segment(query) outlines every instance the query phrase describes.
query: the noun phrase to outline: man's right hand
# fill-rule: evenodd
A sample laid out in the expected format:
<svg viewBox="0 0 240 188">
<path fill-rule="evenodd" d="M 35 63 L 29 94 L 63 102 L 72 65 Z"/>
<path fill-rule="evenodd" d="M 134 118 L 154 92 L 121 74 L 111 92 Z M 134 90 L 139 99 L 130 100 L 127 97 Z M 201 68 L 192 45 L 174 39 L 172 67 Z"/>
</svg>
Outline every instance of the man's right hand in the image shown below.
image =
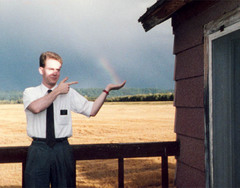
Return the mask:
<svg viewBox="0 0 240 188">
<path fill-rule="evenodd" d="M 71 85 L 79 83 L 77 81 L 67 82 L 66 82 L 68 79 L 68 77 L 65 77 L 59 84 L 57 88 L 56 89 L 58 90 L 59 94 L 67 94 L 69 92 L 70 86 Z"/>
<path fill-rule="evenodd" d="M 69 90 L 70 85 L 79 83 L 77 81 L 69 82 L 67 84 L 68 77 L 65 77 L 60 83 L 57 88 L 53 90 L 50 94 L 44 96 L 32 102 L 27 108 L 29 110 L 33 113 L 36 114 L 46 109 L 56 98 L 59 94 L 67 94 Z"/>
</svg>

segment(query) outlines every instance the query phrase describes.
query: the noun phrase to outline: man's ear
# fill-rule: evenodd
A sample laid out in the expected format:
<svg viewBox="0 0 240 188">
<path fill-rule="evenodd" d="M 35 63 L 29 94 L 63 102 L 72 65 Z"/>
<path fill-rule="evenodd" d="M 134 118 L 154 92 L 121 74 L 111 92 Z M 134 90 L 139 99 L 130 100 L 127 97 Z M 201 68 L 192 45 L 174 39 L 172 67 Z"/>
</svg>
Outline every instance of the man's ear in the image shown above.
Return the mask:
<svg viewBox="0 0 240 188">
<path fill-rule="evenodd" d="M 43 67 L 39 67 L 39 72 L 42 76 L 43 74 Z"/>
</svg>

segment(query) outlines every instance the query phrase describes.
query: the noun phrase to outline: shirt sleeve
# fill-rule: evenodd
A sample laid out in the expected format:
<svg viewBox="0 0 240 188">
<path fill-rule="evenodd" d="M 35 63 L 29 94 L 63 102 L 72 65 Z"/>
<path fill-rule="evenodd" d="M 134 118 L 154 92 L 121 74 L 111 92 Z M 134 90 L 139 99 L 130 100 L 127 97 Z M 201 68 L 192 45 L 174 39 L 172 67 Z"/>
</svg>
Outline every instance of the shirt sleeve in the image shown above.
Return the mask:
<svg viewBox="0 0 240 188">
<path fill-rule="evenodd" d="M 90 101 L 89 101 L 84 97 L 78 93 L 78 92 L 71 88 L 70 89 L 70 94 L 71 106 L 71 110 L 77 113 L 83 114 L 84 115 L 88 117 L 90 117 L 93 105 L 94 102 Z"/>
<path fill-rule="evenodd" d="M 23 93 L 23 98 L 24 110 L 26 110 L 29 105 L 35 100 L 41 97 L 38 95 L 40 95 L 39 92 L 34 91 L 36 90 L 36 88 L 30 87 L 31 88 L 26 88 Z"/>
<path fill-rule="evenodd" d="M 31 96 L 31 88 L 26 88 L 23 93 L 23 98 L 24 110 L 28 109 L 27 108 L 31 103 L 32 101 L 33 103 L 33 100 Z"/>
</svg>

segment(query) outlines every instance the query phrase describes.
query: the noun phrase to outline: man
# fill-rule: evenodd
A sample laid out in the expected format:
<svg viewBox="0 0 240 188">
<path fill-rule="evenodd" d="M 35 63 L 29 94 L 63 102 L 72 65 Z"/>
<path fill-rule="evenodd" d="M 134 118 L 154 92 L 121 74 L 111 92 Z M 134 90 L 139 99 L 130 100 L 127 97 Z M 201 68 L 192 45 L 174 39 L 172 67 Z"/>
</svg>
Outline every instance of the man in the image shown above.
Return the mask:
<svg viewBox="0 0 240 188">
<path fill-rule="evenodd" d="M 104 102 L 109 92 L 112 90 L 120 89 L 125 85 L 126 81 L 120 84 L 109 84 L 94 102 L 89 101 L 87 100 L 73 89 L 70 86 L 78 83 L 75 81 L 71 82 L 67 82 L 68 78 L 65 78 L 57 85 L 59 79 L 62 66 L 62 58 L 57 54 L 53 52 L 46 52 L 41 54 L 39 72 L 42 76 L 42 83 L 38 86 L 25 89 L 23 96 L 24 107 L 27 119 L 27 135 L 33 138 L 33 142 L 29 148 L 25 173 L 25 187 L 49 187 L 50 183 L 52 187 L 75 187 L 75 181 L 74 174 L 75 166 L 72 152 L 68 142 L 67 138 L 72 136 L 72 128 L 71 111 L 82 114 L 89 117 L 97 114 Z"/>
</svg>

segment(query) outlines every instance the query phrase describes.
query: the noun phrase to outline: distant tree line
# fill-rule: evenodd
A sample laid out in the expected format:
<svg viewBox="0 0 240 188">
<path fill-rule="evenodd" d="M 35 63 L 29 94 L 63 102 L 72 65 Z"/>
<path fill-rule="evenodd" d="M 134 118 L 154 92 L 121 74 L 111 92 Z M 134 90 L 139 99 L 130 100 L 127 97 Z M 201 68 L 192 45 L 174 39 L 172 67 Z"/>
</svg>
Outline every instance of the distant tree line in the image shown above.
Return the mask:
<svg viewBox="0 0 240 188">
<path fill-rule="evenodd" d="M 108 102 L 119 102 L 136 101 L 173 101 L 174 97 L 173 93 L 158 93 L 154 94 L 142 94 L 142 95 L 140 94 L 136 95 L 124 96 L 108 98 L 107 99 Z"/>
<path fill-rule="evenodd" d="M 143 89 L 139 88 L 122 88 L 121 90 L 117 90 L 111 91 L 109 97 L 108 95 L 107 101 L 111 102 L 115 102 L 136 101 L 173 101 L 174 95 L 173 96 L 173 91 L 169 90 L 164 90 L 152 88 L 147 88 Z M 22 97 L 23 95 L 23 91 L 0 91 L 0 104 L 19 104 L 23 103 Z M 78 92 L 89 100 L 93 100 L 97 98 L 101 93 L 103 89 L 97 88 L 88 88 L 86 89 L 76 89 Z"/>
<path fill-rule="evenodd" d="M 0 104 L 21 104 L 22 102 L 22 93 L 24 92 L 20 91 L 0 91 Z"/>
<path fill-rule="evenodd" d="M 115 90 L 111 91 L 108 98 L 114 97 L 127 96 L 147 94 L 167 93 L 173 93 L 173 90 L 165 90 L 154 88 L 123 88 L 119 90 Z M 96 98 L 99 96 L 103 89 L 99 88 L 86 88 L 82 89 L 76 89 L 80 94 L 88 98 Z"/>
</svg>

